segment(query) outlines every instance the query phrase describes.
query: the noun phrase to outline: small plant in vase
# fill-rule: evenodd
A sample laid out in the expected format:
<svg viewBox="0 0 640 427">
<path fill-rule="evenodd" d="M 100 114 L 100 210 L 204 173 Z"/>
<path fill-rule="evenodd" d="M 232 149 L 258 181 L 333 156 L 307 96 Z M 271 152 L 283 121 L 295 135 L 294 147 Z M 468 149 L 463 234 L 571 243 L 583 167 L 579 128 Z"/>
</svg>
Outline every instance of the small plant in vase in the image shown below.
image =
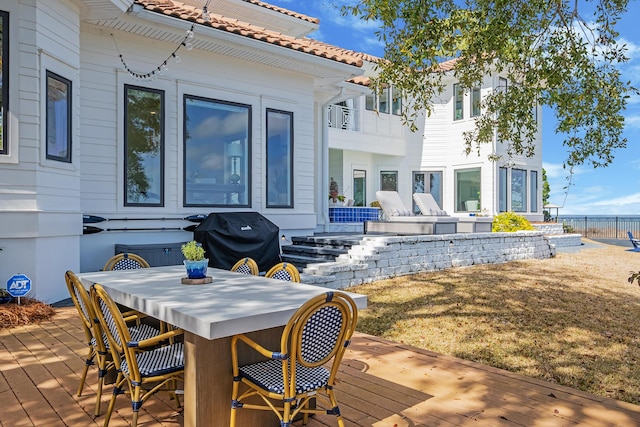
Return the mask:
<svg viewBox="0 0 640 427">
<path fill-rule="evenodd" d="M 184 263 L 187 273 L 187 277 L 190 279 L 201 279 L 206 277 L 207 269 L 209 260 L 205 256 L 205 251 L 201 244 L 195 241 L 191 241 L 181 246 L 181 251 L 185 258 Z"/>
</svg>

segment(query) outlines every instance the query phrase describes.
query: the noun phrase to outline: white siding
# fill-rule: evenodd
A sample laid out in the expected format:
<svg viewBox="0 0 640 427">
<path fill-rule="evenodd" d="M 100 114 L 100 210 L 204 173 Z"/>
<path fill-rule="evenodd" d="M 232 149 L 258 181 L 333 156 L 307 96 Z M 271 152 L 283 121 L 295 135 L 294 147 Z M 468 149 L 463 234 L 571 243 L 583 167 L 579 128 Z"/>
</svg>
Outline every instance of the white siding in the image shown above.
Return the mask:
<svg viewBox="0 0 640 427">
<path fill-rule="evenodd" d="M 315 227 L 316 178 L 315 173 L 316 148 L 313 109 L 314 102 L 313 81 L 308 77 L 194 49 L 190 51 L 180 50 L 181 62 L 168 61 L 168 70 L 159 78 L 150 82 L 137 82 L 122 70 L 112 39 L 97 28 L 87 24 L 83 28 L 82 45 L 82 70 L 81 77 L 83 92 L 81 115 L 82 167 L 82 212 L 105 216 L 136 217 L 185 216 L 196 213 L 234 211 L 230 208 L 182 208 L 183 95 L 187 94 L 252 105 L 252 153 L 251 210 L 261 212 L 283 229 Z M 129 84 L 163 90 L 165 95 L 165 208 L 135 207 L 123 207 L 123 86 Z M 264 209 L 264 181 L 265 114 L 267 107 L 294 112 L 294 209 Z M 113 32 L 120 51 L 131 68 L 143 72 L 153 69 L 175 48 L 174 44 L 154 41 L 120 32 Z M 93 242 L 86 250 L 95 252 L 89 258 L 96 259 L 113 249 L 115 235 L 120 235 L 118 243 L 140 243 L 149 241 L 148 235 L 129 233 L 111 233 L 110 237 L 85 236 L 82 240 Z M 191 234 L 184 233 L 165 233 L 164 237 L 171 242 L 188 240 Z M 96 266 L 97 261 L 82 264 Z"/>
</svg>

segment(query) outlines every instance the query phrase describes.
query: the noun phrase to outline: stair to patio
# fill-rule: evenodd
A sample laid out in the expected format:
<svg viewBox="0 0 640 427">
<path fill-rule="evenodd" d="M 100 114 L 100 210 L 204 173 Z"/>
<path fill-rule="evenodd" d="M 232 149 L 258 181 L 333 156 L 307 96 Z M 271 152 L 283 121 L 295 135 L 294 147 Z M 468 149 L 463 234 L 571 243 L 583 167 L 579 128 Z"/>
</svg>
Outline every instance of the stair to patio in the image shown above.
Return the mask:
<svg viewBox="0 0 640 427">
<path fill-rule="evenodd" d="M 358 244 L 362 239 L 362 235 L 338 235 L 326 236 L 316 235 L 314 236 L 295 236 L 291 238 L 292 244 L 282 246 L 282 253 L 281 257 L 283 261 L 293 264 L 301 271 L 310 264 L 319 263 L 332 262 L 339 256 L 347 253 L 352 246 Z"/>
</svg>

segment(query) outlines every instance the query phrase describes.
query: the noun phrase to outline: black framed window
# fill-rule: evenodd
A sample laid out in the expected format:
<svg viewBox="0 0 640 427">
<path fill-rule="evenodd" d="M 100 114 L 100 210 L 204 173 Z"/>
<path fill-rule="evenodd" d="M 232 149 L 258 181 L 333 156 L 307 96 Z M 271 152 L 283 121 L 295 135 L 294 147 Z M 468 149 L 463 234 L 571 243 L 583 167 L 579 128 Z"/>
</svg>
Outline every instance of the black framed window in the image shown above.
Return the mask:
<svg viewBox="0 0 640 427">
<path fill-rule="evenodd" d="M 71 82 L 67 79 L 47 70 L 46 75 L 46 158 L 67 163 L 71 163 L 72 142 L 71 137 L 71 127 L 72 87 Z"/>
<path fill-rule="evenodd" d="M 271 109 L 266 109 L 266 161 L 267 165 L 266 176 L 267 207 L 274 208 L 293 208 L 293 127 L 293 113 Z"/>
<path fill-rule="evenodd" d="M 8 110 L 9 104 L 9 13 L 4 11 L 0 11 L 0 89 L 1 93 L 0 98 L 0 155 L 4 155 L 9 154 Z"/>
<path fill-rule="evenodd" d="M 251 153 L 251 106 L 247 105 L 199 97 L 191 95 L 184 95 L 184 166 L 183 170 L 184 196 L 183 204 L 188 207 L 207 206 L 220 206 L 249 207 L 251 183 L 250 167 Z"/>
<path fill-rule="evenodd" d="M 125 167 L 125 206 L 164 206 L 164 91 L 136 86 L 125 85 L 125 137 L 124 141 L 125 157 L 124 161 Z"/>
<path fill-rule="evenodd" d="M 481 91 L 480 87 L 474 87 L 471 92 L 471 115 L 472 117 L 476 117 L 480 115 L 481 113 Z"/>
<path fill-rule="evenodd" d="M 464 118 L 463 105 L 464 93 L 462 88 L 458 83 L 453 85 L 454 109 L 454 120 L 460 120 Z"/>
<path fill-rule="evenodd" d="M 398 191 L 398 171 L 380 171 L 380 189 L 383 191 Z"/>
<path fill-rule="evenodd" d="M 530 173 L 531 177 L 530 182 L 530 212 L 538 212 L 538 172 L 532 170 Z"/>
</svg>

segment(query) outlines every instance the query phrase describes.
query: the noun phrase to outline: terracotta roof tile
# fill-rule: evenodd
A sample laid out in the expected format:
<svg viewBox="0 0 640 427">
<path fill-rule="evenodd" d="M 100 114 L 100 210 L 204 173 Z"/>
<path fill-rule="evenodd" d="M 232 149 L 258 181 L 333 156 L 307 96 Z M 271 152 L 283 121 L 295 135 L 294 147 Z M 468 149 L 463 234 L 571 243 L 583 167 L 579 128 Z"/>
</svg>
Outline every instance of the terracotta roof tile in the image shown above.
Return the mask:
<svg viewBox="0 0 640 427">
<path fill-rule="evenodd" d="M 367 86 L 367 87 L 371 85 L 371 81 L 369 77 L 361 76 L 357 76 L 347 80 L 347 82 L 363 86 Z"/>
<path fill-rule="evenodd" d="M 308 38 L 297 38 L 270 30 L 251 24 L 217 14 L 213 11 L 209 11 L 210 21 L 202 20 L 202 10 L 173 0 L 135 0 L 135 2 L 150 11 L 197 23 L 200 25 L 209 26 L 215 29 L 239 35 L 294 50 L 303 52 L 349 65 L 361 67 L 363 63 L 363 57 L 368 55 L 357 53 Z M 256 0 L 243 0 L 251 3 L 303 19 L 309 18 Z"/>
<path fill-rule="evenodd" d="M 314 24 L 319 24 L 319 19 L 302 14 L 286 9 L 276 6 L 257 0 L 243 0 L 243 1 L 275 11 L 297 18 Z"/>
</svg>

